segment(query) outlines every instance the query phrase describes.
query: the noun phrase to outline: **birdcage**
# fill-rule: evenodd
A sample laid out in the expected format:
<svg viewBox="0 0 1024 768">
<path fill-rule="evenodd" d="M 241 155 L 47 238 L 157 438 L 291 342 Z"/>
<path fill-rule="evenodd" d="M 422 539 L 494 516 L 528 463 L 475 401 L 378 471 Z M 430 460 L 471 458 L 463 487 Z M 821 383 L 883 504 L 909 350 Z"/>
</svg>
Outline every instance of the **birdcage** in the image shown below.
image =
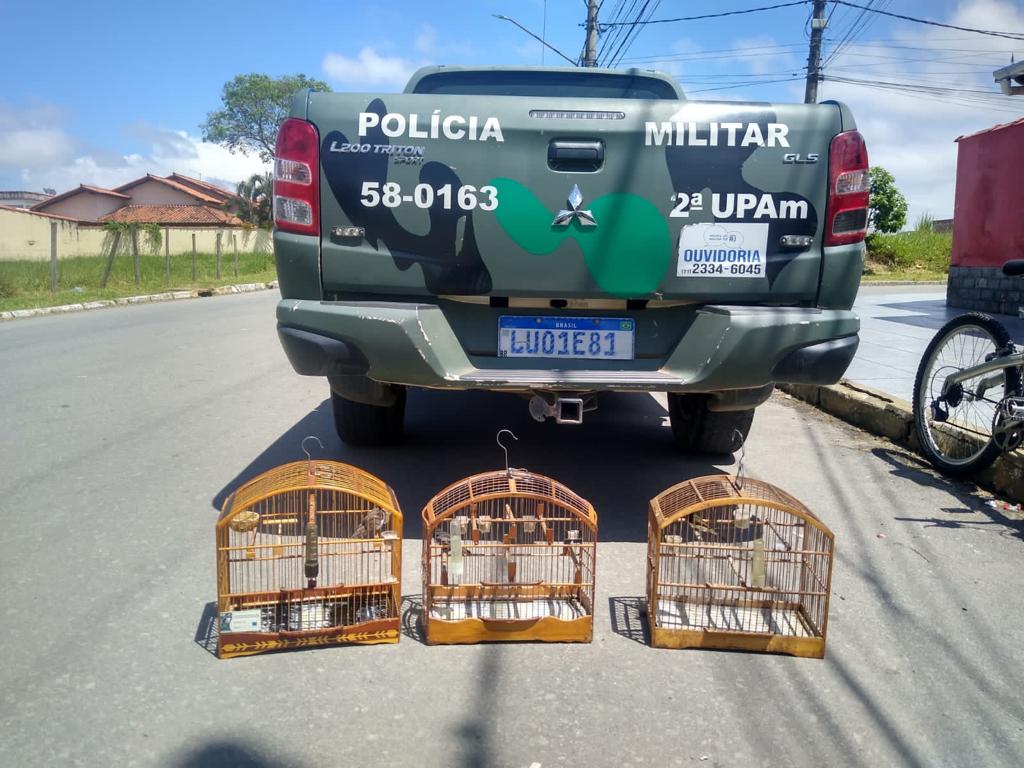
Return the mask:
<svg viewBox="0 0 1024 768">
<path fill-rule="evenodd" d="M 488 641 L 534 640 L 556 642 L 588 642 L 592 639 L 596 556 L 597 516 L 591 504 L 552 479 L 523 470 L 511 469 L 475 475 L 453 484 L 436 495 L 423 509 L 423 618 L 428 644 L 469 643 Z"/>
<path fill-rule="evenodd" d="M 393 491 L 383 481 L 359 469 L 339 462 L 310 460 L 281 465 L 247 482 L 228 497 L 216 526 L 218 601 L 218 656 L 225 658 L 281 649 L 346 644 L 396 643 L 399 638 L 399 624 L 402 515 Z"/>
<path fill-rule="evenodd" d="M 647 579 L 647 613 L 652 646 L 668 648 L 698 647 L 770 652 L 818 658 L 824 657 L 834 545 L 833 533 L 799 501 L 777 487 L 755 479 L 708 475 L 675 485 L 650 501 Z"/>
</svg>

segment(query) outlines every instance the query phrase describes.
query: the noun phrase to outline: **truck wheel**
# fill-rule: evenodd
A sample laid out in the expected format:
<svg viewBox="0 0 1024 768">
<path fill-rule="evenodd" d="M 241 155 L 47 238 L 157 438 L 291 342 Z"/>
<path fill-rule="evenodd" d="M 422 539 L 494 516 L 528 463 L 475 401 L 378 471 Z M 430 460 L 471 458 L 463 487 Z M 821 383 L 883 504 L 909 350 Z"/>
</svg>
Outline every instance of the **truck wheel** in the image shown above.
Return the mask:
<svg viewBox="0 0 1024 768">
<path fill-rule="evenodd" d="M 676 444 L 685 451 L 704 454 L 727 454 L 737 451 L 746 439 L 752 424 L 754 409 L 734 411 L 710 411 L 707 406 L 709 397 L 699 394 L 678 394 L 668 393 L 668 402 L 671 427 Z"/>
<path fill-rule="evenodd" d="M 389 406 L 374 406 L 347 399 L 333 392 L 331 396 L 335 427 L 340 440 L 350 445 L 361 446 L 384 445 L 398 442 L 402 437 L 406 396 L 406 388 L 395 386 L 394 390 L 395 394 L 395 402 Z"/>
</svg>

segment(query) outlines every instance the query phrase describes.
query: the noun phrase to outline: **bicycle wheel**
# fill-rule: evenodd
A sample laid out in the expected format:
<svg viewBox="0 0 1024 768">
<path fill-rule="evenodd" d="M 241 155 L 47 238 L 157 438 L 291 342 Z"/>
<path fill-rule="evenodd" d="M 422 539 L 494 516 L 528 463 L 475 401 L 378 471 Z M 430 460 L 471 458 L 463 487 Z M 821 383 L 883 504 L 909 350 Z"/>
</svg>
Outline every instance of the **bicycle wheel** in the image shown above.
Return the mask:
<svg viewBox="0 0 1024 768">
<path fill-rule="evenodd" d="M 942 395 L 944 380 L 951 374 L 987 361 L 1009 345 L 1011 339 L 1005 328 L 995 318 L 979 313 L 970 313 L 953 319 L 940 329 L 927 347 L 916 374 L 913 408 L 915 428 L 921 450 L 935 468 L 951 476 L 963 476 L 983 469 L 991 464 L 1001 451 L 992 438 L 992 428 L 998 403 L 1007 395 L 1018 393 L 1020 388 L 1020 369 L 1013 367 L 969 379 L 954 385 L 946 395 Z"/>
</svg>

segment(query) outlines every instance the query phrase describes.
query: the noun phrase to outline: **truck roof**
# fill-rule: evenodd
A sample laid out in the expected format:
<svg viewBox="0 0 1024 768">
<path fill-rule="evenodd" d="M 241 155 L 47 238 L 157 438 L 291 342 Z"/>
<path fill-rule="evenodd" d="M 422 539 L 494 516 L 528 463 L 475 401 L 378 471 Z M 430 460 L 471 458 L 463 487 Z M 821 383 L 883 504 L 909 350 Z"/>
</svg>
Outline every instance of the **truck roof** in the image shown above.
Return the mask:
<svg viewBox="0 0 1024 768">
<path fill-rule="evenodd" d="M 414 73 L 405 88 L 405 93 L 429 93 L 453 95 L 566 96 L 582 97 L 679 100 L 685 98 L 683 91 L 671 76 L 654 70 L 563 67 L 492 66 L 482 67 L 451 66 L 426 66 Z"/>
</svg>

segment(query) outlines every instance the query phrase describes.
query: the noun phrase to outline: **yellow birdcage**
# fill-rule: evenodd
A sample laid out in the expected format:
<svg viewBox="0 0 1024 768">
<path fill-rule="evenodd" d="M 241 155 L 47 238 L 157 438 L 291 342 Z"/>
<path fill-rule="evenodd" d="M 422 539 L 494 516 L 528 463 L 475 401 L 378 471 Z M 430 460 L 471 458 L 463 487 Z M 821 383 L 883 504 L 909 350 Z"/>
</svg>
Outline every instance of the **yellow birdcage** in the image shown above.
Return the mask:
<svg viewBox="0 0 1024 768">
<path fill-rule="evenodd" d="M 523 470 L 513 469 L 475 475 L 453 484 L 436 495 L 423 509 L 423 619 L 428 644 L 472 643 L 486 641 L 534 640 L 556 642 L 588 642 L 592 639 L 596 556 L 597 517 L 592 505 L 555 480 Z"/>
<path fill-rule="evenodd" d="M 650 501 L 647 578 L 647 614 L 652 646 L 667 648 L 712 648 L 770 652 L 818 658 L 824 657 L 834 548 L 834 534 L 798 500 L 776 487 L 759 480 L 721 475 L 695 478 L 671 487 Z"/>
<path fill-rule="evenodd" d="M 281 649 L 346 644 L 398 643 L 399 638 L 402 514 L 392 489 L 381 480 L 357 468 L 339 462 L 310 460 L 281 465 L 247 482 L 227 498 L 216 526 L 218 605 L 218 656 L 225 658 Z"/>
</svg>

